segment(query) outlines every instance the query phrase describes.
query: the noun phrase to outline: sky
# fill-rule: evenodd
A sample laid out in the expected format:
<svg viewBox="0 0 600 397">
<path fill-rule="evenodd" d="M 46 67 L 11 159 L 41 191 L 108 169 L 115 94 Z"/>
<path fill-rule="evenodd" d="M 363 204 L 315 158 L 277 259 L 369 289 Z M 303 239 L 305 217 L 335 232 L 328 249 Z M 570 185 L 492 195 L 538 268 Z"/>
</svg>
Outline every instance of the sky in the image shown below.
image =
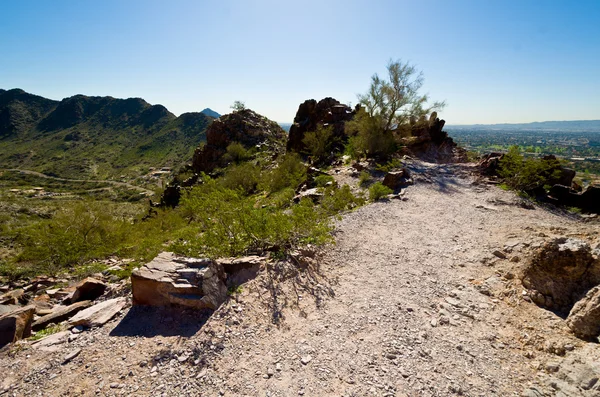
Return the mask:
<svg viewBox="0 0 600 397">
<path fill-rule="evenodd" d="M 225 114 L 236 99 L 245 102 L 246 106 L 278 122 L 292 122 L 299 105 L 307 99 L 332 96 L 342 102 L 356 104 L 358 94 L 367 91 L 373 73 L 384 76 L 389 59 L 407 61 L 422 71 L 426 81 L 421 90 L 435 100 L 446 100 L 447 106 L 439 115 L 450 124 L 461 124 L 600 119 L 600 1 L 460 0 L 301 0 L 168 0 L 37 1 L 0 1 L 0 89 L 21 88 L 28 92 L 57 100 L 77 94 L 122 98 L 140 97 L 153 104 L 162 104 L 175 114 L 209 108 Z"/>
</svg>

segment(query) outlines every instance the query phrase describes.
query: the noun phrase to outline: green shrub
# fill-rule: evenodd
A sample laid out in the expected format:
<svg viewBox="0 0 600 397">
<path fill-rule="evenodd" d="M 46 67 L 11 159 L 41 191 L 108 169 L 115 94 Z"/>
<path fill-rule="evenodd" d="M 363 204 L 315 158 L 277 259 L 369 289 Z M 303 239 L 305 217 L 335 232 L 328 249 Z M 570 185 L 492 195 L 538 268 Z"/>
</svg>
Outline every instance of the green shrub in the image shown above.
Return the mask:
<svg viewBox="0 0 600 397">
<path fill-rule="evenodd" d="M 266 175 L 266 186 L 263 187 L 270 192 L 276 192 L 286 188 L 291 188 L 295 190 L 299 187 L 300 184 L 306 180 L 306 167 L 302 162 L 298 154 L 294 153 L 287 153 L 282 157 L 277 166 Z"/>
<path fill-rule="evenodd" d="M 353 209 L 362 205 L 364 205 L 365 201 L 363 197 L 358 197 L 353 195 L 349 186 L 344 184 L 340 189 L 333 187 L 325 190 L 323 199 L 321 201 L 322 208 L 329 214 L 334 215 L 344 211 Z"/>
<path fill-rule="evenodd" d="M 241 143 L 237 142 L 233 142 L 227 146 L 224 156 L 225 161 L 230 162 L 238 163 L 249 160 L 251 157 L 250 151 L 245 148 Z"/>
<path fill-rule="evenodd" d="M 388 187 L 384 185 L 380 182 L 375 182 L 369 189 L 369 197 L 371 201 L 376 201 L 394 192 Z"/>
<path fill-rule="evenodd" d="M 529 190 L 544 186 L 551 180 L 556 179 L 560 176 L 559 163 L 557 160 L 548 160 L 532 158 L 525 158 L 517 145 L 513 145 L 500 161 L 498 172 L 499 176 L 503 178 L 505 184 L 516 190 Z"/>
<path fill-rule="evenodd" d="M 328 182 L 335 182 L 335 179 L 330 175 L 320 175 L 314 178 L 314 182 L 317 187 L 326 187 Z"/>
<path fill-rule="evenodd" d="M 306 148 L 306 152 L 312 157 L 313 163 L 318 164 L 325 161 L 331 153 L 334 143 L 333 129 L 332 126 L 318 126 L 316 131 L 307 131 L 302 141 Z"/>
<path fill-rule="evenodd" d="M 261 171 L 259 167 L 250 163 L 243 163 L 243 164 L 231 166 L 225 172 L 224 176 L 218 180 L 226 188 L 228 189 L 241 191 L 243 194 L 248 195 L 255 192 L 261 177 Z"/>
<path fill-rule="evenodd" d="M 286 210 L 258 205 L 255 198 L 242 196 L 237 192 L 217 186 L 211 190 L 195 188 L 183 197 L 181 205 L 188 212 L 196 212 L 196 217 L 189 229 L 179 235 L 179 240 L 171 246 L 175 251 L 189 255 L 207 255 L 212 257 L 241 255 L 250 251 L 267 250 L 294 245 L 306 241 L 321 243 L 328 241 L 330 228 L 327 216 L 308 200 L 304 200 Z"/>
<path fill-rule="evenodd" d="M 361 171 L 361 172 L 359 176 L 359 186 L 364 188 L 369 186 L 372 181 L 372 177 L 371 177 L 370 173 L 369 173 L 365 171 Z"/>
<path fill-rule="evenodd" d="M 394 158 L 382 165 L 381 164 L 377 164 L 376 169 L 377 171 L 384 172 L 389 172 L 395 169 L 402 167 L 403 164 L 402 164 L 401 160 L 397 158 Z"/>
<path fill-rule="evenodd" d="M 352 121 L 346 123 L 346 129 L 351 136 L 350 141 L 350 147 L 355 158 L 365 156 L 369 158 L 376 158 L 385 159 L 397 150 L 397 145 L 392 133 L 384 128 L 379 117 L 370 116 L 363 108 L 356 115 Z"/>
</svg>

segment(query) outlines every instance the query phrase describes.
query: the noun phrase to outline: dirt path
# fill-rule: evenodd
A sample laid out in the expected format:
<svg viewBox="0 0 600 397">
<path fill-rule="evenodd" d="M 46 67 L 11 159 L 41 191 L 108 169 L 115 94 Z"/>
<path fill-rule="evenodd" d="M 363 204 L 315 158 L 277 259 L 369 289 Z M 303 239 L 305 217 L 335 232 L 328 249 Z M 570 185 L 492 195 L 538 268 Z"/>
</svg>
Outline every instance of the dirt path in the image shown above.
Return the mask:
<svg viewBox="0 0 600 397">
<path fill-rule="evenodd" d="M 75 179 L 71 179 L 51 176 L 38 172 L 29 170 L 15 169 L 7 169 L 5 170 L 0 170 L 3 171 L 18 172 L 43 178 L 66 182 L 87 183 L 107 183 L 116 186 L 123 187 L 140 191 L 146 193 L 150 195 L 154 195 L 153 191 L 142 187 L 130 184 L 125 182 L 121 182 L 109 180 L 97 180 Z"/>
<path fill-rule="evenodd" d="M 39 395 L 290 396 L 499 396 L 516 395 L 541 396 L 562 389 L 566 397 L 569 388 L 547 375 L 548 364 L 563 358 L 555 355 L 555 346 L 570 355 L 583 352 L 590 357 L 598 357 L 597 347 L 586 345 L 569 335 L 561 319 L 523 299 L 514 278 L 521 264 L 508 259 L 527 256 L 528 249 L 555 235 L 598 237 L 590 227 L 568 217 L 538 208 L 526 209 L 515 195 L 492 186 L 474 184 L 465 167 L 442 167 L 420 163 L 412 166 L 417 184 L 407 190 L 406 199 L 371 204 L 343 217 L 336 229 L 336 244 L 316 266 L 276 283 L 285 269 L 271 270 L 245 285 L 240 293 L 207 319 L 195 313 L 135 309 L 99 330 L 84 333 L 55 352 L 24 351 L 0 360 L 5 375 L 2 387 L 13 386 L 14 395 Z M 60 364 L 65 354 L 78 347 L 83 352 L 67 365 Z M 491 252 L 505 247 L 512 252 L 506 260 L 495 257 Z"/>
</svg>

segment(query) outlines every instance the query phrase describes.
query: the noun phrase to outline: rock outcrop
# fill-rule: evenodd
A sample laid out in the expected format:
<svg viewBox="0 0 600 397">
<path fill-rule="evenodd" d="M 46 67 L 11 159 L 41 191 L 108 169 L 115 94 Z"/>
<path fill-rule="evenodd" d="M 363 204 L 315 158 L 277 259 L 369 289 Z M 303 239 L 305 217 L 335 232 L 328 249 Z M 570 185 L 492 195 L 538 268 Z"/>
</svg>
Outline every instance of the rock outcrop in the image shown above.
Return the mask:
<svg viewBox="0 0 600 397">
<path fill-rule="evenodd" d="M 567 324 L 574 334 L 583 338 L 592 338 L 600 335 L 600 287 L 597 286 L 588 291 L 585 297 L 576 303 L 571 310 L 567 319 Z"/>
<path fill-rule="evenodd" d="M 524 271 L 522 281 L 524 286 L 532 291 L 531 296 L 535 303 L 541 306 L 564 313 L 568 313 L 576 302 L 589 290 L 600 283 L 600 265 L 593 255 L 589 244 L 578 239 L 557 238 L 547 243 L 535 253 L 529 265 Z"/>
<path fill-rule="evenodd" d="M 31 334 L 31 326 L 35 310 L 35 306 L 27 306 L 15 310 L 11 312 L 0 315 L 0 347 L 5 345 L 30 336 Z"/>
<path fill-rule="evenodd" d="M 353 118 L 358 108 L 353 110 L 349 106 L 342 104 L 334 98 L 328 97 L 317 102 L 313 99 L 307 100 L 300 105 L 290 129 L 287 144 L 287 151 L 302 152 L 305 148 L 303 141 L 306 132 L 312 131 L 316 131 L 318 126 L 332 126 L 333 132 L 332 138 L 342 143 L 346 141 L 347 137 L 345 133 L 345 123 Z"/>
<path fill-rule="evenodd" d="M 580 208 L 585 212 L 600 214 L 600 185 L 593 185 L 589 186 L 581 193 L 579 193 L 569 185 L 567 186 L 560 184 L 556 184 L 550 189 L 549 196 L 549 201 L 557 205 L 567 206 Z"/>
<path fill-rule="evenodd" d="M 443 129 L 445 122 L 437 117 L 437 112 L 432 112 L 429 118 L 423 117 L 419 120 L 411 120 L 410 125 L 398 127 L 397 134 L 402 137 L 401 140 L 411 154 L 426 161 L 442 163 L 457 163 L 467 161 L 466 151 L 454 142 Z"/>
<path fill-rule="evenodd" d="M 257 147 L 263 149 L 270 149 L 275 152 L 279 151 L 279 147 L 283 145 L 286 137 L 285 131 L 276 123 L 248 109 L 244 109 L 221 117 L 213 122 L 208 129 L 206 135 L 207 139 L 206 144 L 198 148 L 193 155 L 192 168 L 195 173 L 210 172 L 215 168 L 227 165 L 227 159 L 222 158 L 231 142 L 241 143 L 245 148 Z"/>
<path fill-rule="evenodd" d="M 91 306 L 91 301 L 81 301 L 65 307 L 56 307 L 53 312 L 38 319 L 32 324 L 32 330 L 37 331 L 43 329 L 47 326 L 52 323 L 57 324 L 63 321 L 67 320 L 72 317 L 79 312 Z"/>
<path fill-rule="evenodd" d="M 226 299 L 227 291 L 224 280 L 225 276 L 222 266 L 209 259 L 187 258 L 178 256 L 169 252 L 163 252 L 149 263 L 134 271 L 131 277 L 133 296 L 133 304 L 138 305 L 163 306 L 176 305 L 200 309 L 216 309 Z"/>
<path fill-rule="evenodd" d="M 75 303 L 76 302 L 90 300 L 88 301 L 92 301 L 101 296 L 106 291 L 107 285 L 103 282 L 95 279 L 89 276 L 75 285 L 75 290 L 71 298 L 71 302 Z"/>
</svg>

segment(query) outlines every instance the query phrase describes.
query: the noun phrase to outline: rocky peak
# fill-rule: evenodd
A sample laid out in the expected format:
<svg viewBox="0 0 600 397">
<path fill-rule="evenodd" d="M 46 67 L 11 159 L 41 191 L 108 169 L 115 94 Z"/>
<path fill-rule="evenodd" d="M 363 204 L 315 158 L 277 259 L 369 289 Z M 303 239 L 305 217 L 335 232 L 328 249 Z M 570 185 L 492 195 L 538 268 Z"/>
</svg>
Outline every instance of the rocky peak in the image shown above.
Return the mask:
<svg viewBox="0 0 600 397">
<path fill-rule="evenodd" d="M 6 137 L 30 129 L 49 112 L 57 106 L 58 102 L 38 96 L 30 94 L 20 89 L 12 89 L 10 90 L 0 90 L 0 137 Z"/>
<path fill-rule="evenodd" d="M 286 133 L 277 123 L 266 118 L 249 109 L 245 109 L 222 116 L 211 124 L 207 131 L 207 140 L 206 144 L 195 151 L 193 158 L 192 167 L 195 172 L 211 172 L 215 167 L 227 165 L 222 163 L 222 157 L 226 150 L 227 146 L 233 142 L 237 142 L 248 148 L 256 146 L 265 146 L 268 148 L 276 150 L 286 137 Z"/>
</svg>

